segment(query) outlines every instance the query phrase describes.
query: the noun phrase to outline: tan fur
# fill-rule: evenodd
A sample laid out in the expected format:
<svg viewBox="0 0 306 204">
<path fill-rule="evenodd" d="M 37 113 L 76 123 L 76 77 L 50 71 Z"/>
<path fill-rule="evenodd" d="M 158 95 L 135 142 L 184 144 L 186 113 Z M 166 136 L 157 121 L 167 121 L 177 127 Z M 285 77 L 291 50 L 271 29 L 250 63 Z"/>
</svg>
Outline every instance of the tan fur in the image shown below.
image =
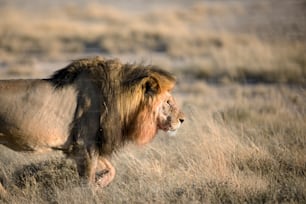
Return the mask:
<svg viewBox="0 0 306 204">
<path fill-rule="evenodd" d="M 50 150 L 61 150 L 76 160 L 80 176 L 90 183 L 96 183 L 103 187 L 109 184 L 115 175 L 115 170 L 106 158 L 114 151 L 129 141 L 139 144 L 144 144 L 150 141 L 156 134 L 159 128 L 165 131 L 175 131 L 183 121 L 184 115 L 178 108 L 170 92 L 174 86 L 175 80 L 172 75 L 157 68 L 138 65 L 123 64 L 117 60 L 108 60 L 101 58 L 86 59 L 76 60 L 66 67 L 58 71 L 50 79 L 20 80 L 14 80 L 0 81 L 0 143 L 17 151 L 42 152 Z"/>
</svg>

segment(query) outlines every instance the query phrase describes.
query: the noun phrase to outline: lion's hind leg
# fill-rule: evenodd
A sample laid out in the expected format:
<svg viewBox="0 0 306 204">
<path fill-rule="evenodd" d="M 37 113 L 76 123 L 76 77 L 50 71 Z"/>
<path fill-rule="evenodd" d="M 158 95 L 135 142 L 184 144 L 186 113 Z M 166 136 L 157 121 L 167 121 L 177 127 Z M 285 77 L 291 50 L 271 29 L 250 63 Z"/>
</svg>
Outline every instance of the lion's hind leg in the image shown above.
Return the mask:
<svg viewBox="0 0 306 204">
<path fill-rule="evenodd" d="M 96 184 L 101 187 L 105 187 L 106 186 L 114 179 L 115 175 L 115 169 L 112 165 L 108 160 L 104 158 L 100 158 L 97 165 L 96 178 Z"/>
</svg>

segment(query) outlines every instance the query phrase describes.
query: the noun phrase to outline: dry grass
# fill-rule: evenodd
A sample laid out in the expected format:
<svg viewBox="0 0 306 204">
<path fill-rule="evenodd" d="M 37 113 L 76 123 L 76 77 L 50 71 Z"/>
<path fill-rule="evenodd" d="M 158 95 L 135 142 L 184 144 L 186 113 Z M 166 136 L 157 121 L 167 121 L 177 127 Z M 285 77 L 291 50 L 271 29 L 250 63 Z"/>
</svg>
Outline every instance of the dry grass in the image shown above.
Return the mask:
<svg viewBox="0 0 306 204">
<path fill-rule="evenodd" d="M 287 3 L 281 0 L 273 5 L 273 1 L 205 3 L 200 3 L 185 7 L 170 7 L 142 12 L 134 12 L 100 4 L 76 5 L 64 5 L 47 9 L 42 12 L 30 12 L 26 9 L 12 6 L 0 8 L 1 14 L 7 17 L 0 20 L 0 78 L 45 76 L 52 69 L 60 68 L 67 60 L 86 55 L 97 54 L 124 57 L 125 61 L 134 62 L 137 57 L 150 56 L 144 59 L 145 63 L 157 64 L 177 74 L 179 82 L 175 94 L 179 99 L 188 118 L 175 138 L 170 138 L 162 133 L 147 147 L 137 147 L 131 144 L 112 157 L 112 161 L 118 171 L 115 180 L 110 186 L 96 192 L 90 187 L 81 185 L 73 162 L 64 160 L 59 156 L 39 158 L 38 159 L 19 154 L 0 146 L 0 180 L 11 193 L 6 202 L 11 203 L 211 203 L 306 203 L 306 103 L 305 81 L 306 77 L 305 14 L 301 14 L 298 8 L 303 8 L 305 2 L 297 0 Z M 285 9 L 287 18 L 282 18 Z M 283 28 L 284 32 L 275 32 Z"/>
<path fill-rule="evenodd" d="M 133 203 L 137 202 L 178 203 L 194 202 L 207 203 L 240 203 L 285 202 L 302 203 L 306 201 L 306 181 L 305 177 L 306 169 L 305 119 L 306 107 L 304 102 L 306 98 L 305 91 L 288 88 L 284 86 L 257 86 L 243 87 L 234 85 L 217 88 L 207 85 L 203 90 L 205 101 L 201 95 L 195 96 L 193 91 L 198 91 L 197 87 L 179 93 L 186 95 L 181 100 L 188 119 L 176 138 L 170 138 L 163 134 L 159 135 L 152 144 L 145 147 L 137 147 L 129 144 L 124 150 L 113 156 L 112 160 L 117 169 L 117 175 L 115 180 L 109 187 L 94 193 L 90 188 L 80 185 L 74 163 L 59 159 L 27 165 L 13 170 L 6 171 L 10 176 L 8 188 L 18 197 L 12 196 L 10 202 L 17 203 L 24 200 L 36 203 L 50 201 L 56 201 L 62 203 L 89 203 L 102 201 L 106 203 Z M 195 100 L 197 96 L 203 100 Z"/>
<path fill-rule="evenodd" d="M 219 38 L 219 40 L 223 46 L 219 48 L 211 48 L 207 58 L 201 58 L 193 60 L 189 63 L 181 65 L 182 72 L 187 75 L 217 83 L 235 82 L 248 83 L 278 83 L 301 84 L 305 84 L 306 72 L 306 54 L 305 46 L 297 44 L 285 45 L 281 43 L 272 45 L 266 44 L 251 36 L 242 38 L 223 36 Z"/>
</svg>

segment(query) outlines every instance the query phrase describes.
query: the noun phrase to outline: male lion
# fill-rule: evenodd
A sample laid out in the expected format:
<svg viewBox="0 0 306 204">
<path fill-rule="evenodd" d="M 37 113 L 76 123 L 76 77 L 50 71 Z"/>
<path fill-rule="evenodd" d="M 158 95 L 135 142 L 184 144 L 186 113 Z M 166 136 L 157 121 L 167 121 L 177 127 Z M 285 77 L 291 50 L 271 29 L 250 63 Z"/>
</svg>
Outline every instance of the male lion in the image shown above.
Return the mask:
<svg viewBox="0 0 306 204">
<path fill-rule="evenodd" d="M 115 174 L 114 168 L 106 158 L 113 152 L 127 142 L 132 141 L 138 144 L 144 144 L 150 141 L 157 133 L 159 129 L 169 132 L 175 132 L 184 120 L 183 114 L 179 109 L 170 93 L 175 83 L 174 77 L 167 72 L 154 67 L 148 67 L 140 65 L 123 64 L 116 60 L 108 60 L 97 57 L 95 58 L 83 59 L 74 61 L 66 67 L 54 73 L 52 77 L 47 79 L 7 80 L 0 81 L 0 143 L 16 151 L 43 152 L 50 150 L 60 150 L 76 161 L 79 175 L 89 183 L 95 183 L 101 186 L 105 186 L 111 182 Z"/>
</svg>

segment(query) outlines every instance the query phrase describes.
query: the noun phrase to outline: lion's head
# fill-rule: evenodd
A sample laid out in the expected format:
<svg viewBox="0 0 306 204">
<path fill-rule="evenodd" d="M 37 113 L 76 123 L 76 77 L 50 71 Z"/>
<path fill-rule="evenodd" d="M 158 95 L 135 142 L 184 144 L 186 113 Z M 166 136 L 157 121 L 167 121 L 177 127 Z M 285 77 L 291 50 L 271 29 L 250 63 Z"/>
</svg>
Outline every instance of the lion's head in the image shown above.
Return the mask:
<svg viewBox="0 0 306 204">
<path fill-rule="evenodd" d="M 144 78 L 144 82 L 138 84 L 139 94 L 139 102 L 135 101 L 137 97 L 131 95 L 131 97 L 135 97 L 134 99 L 136 106 L 138 106 L 138 114 L 136 119 L 133 125 L 135 128 L 133 131 L 133 141 L 139 144 L 144 144 L 150 141 L 156 134 L 158 130 L 162 130 L 172 135 L 174 134 L 184 120 L 184 114 L 180 110 L 177 105 L 172 95 L 171 96 L 171 91 L 174 87 L 175 79 L 168 73 L 155 68 L 147 69 L 148 75 Z"/>
<path fill-rule="evenodd" d="M 180 110 L 176 103 L 176 102 L 173 97 L 170 93 L 166 93 L 164 99 L 158 108 L 158 112 L 157 123 L 159 129 L 166 131 L 169 135 L 173 135 L 175 134 L 177 130 L 184 121 L 184 115 Z"/>
</svg>

